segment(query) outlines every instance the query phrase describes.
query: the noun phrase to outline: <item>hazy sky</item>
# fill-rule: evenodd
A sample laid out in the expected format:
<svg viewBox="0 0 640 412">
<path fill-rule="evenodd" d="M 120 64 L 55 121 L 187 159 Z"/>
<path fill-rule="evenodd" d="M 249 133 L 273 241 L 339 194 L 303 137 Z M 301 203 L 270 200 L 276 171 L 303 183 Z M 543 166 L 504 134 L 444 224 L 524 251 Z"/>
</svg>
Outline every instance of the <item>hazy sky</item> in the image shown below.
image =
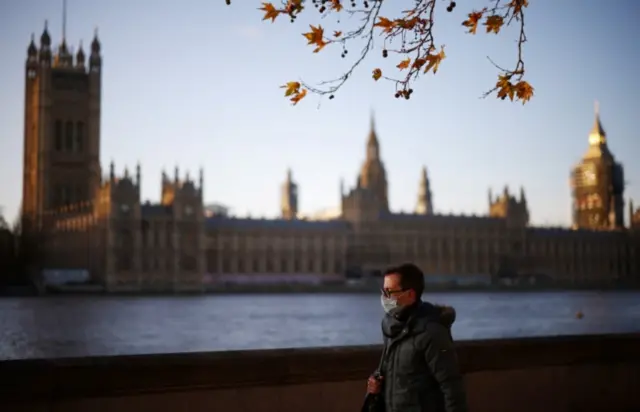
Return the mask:
<svg viewBox="0 0 640 412">
<path fill-rule="evenodd" d="M 68 0 L 67 39 L 75 47 L 82 39 L 88 47 L 95 27 L 99 27 L 104 62 L 101 160 L 105 174 L 112 158 L 120 174 L 127 164 L 131 171 L 138 160 L 142 163 L 143 198 L 159 201 L 162 167 L 172 174 L 175 165 L 195 176 L 200 165 L 205 167 L 205 201 L 227 204 L 239 215 L 273 216 L 279 211 L 279 188 L 289 166 L 299 184 L 302 212 L 338 206 L 340 177 L 352 187 L 364 157 L 371 108 L 375 110 L 377 129 L 388 175 L 391 207 L 397 211 L 414 210 L 421 167 L 427 165 L 437 213 L 487 213 L 487 190 L 501 191 L 506 183 L 516 192 L 521 184 L 526 190 L 533 224 L 569 224 L 570 216 L 569 170 L 587 150 L 587 135 L 593 124 L 594 99 L 600 100 L 602 120 L 614 155 L 624 164 L 628 188 L 625 196 L 640 199 L 640 137 L 638 133 L 640 84 L 636 75 L 640 66 L 639 28 L 640 2 L 634 0 L 609 2 L 590 0 L 531 0 L 527 15 L 528 42 L 525 49 L 526 75 L 537 91 L 534 100 L 526 106 L 478 97 L 495 83 L 497 72 L 486 58 L 487 54 L 504 67 L 515 63 L 515 30 L 499 35 L 467 35 L 460 24 L 473 6 L 482 7 L 487 1 L 460 1 L 453 13 L 446 13 L 446 1 L 438 5 L 436 41 L 446 45 L 447 57 L 437 74 L 421 78 L 410 101 L 393 99 L 393 84 L 370 79 L 373 67 L 390 68 L 400 60 L 380 58 L 381 43 L 332 102 L 312 96 L 292 108 L 277 86 L 300 77 L 313 82 L 337 77 L 360 51 L 355 43 L 344 60 L 338 47 L 314 54 L 300 33 L 308 28 L 309 20 L 262 22 L 257 0 L 234 0 L 229 8 L 223 0 Z M 61 39 L 62 0 L 3 0 L 0 5 L 0 177 L 0 202 L 9 218 L 16 216 L 21 195 L 24 107 L 24 63 L 31 32 L 39 38 L 46 18 L 56 46 Z M 411 4 L 413 0 L 396 0 L 386 10 Z M 335 19 L 326 19 L 322 23 L 333 30 Z M 344 18 L 342 25 L 356 23 Z"/>
</svg>

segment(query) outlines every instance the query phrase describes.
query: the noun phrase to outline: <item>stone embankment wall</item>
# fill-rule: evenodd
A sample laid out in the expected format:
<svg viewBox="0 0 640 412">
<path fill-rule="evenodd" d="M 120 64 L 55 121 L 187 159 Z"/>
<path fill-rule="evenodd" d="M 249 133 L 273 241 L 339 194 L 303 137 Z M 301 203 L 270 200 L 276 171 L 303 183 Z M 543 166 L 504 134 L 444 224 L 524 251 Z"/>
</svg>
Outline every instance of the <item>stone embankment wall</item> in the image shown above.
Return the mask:
<svg viewBox="0 0 640 412">
<path fill-rule="evenodd" d="M 0 363 L 0 410 L 4 412 L 159 412 L 198 411 L 269 412 L 359 412 L 365 389 L 365 380 L 377 363 L 380 346 L 350 347 L 149 355 L 66 359 L 10 361 Z M 509 412 L 640 411 L 640 334 L 625 335 L 559 337 L 459 342 L 458 349 L 468 391 L 471 411 Z"/>
</svg>

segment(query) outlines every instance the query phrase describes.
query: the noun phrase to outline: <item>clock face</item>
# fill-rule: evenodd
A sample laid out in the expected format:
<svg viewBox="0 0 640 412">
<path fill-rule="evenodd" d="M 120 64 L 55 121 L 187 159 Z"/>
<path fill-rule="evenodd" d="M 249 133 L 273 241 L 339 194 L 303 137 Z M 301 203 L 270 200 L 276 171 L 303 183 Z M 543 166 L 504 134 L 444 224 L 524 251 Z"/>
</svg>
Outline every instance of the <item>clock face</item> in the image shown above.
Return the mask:
<svg viewBox="0 0 640 412">
<path fill-rule="evenodd" d="M 594 166 L 592 165 L 584 166 L 587 166 L 583 168 L 582 172 L 582 176 L 583 184 L 588 186 L 595 185 L 596 183 L 596 171 Z"/>
<path fill-rule="evenodd" d="M 591 185 L 595 184 L 596 176 L 595 172 L 593 170 L 589 170 L 584 173 L 585 182 L 590 185 Z"/>
</svg>

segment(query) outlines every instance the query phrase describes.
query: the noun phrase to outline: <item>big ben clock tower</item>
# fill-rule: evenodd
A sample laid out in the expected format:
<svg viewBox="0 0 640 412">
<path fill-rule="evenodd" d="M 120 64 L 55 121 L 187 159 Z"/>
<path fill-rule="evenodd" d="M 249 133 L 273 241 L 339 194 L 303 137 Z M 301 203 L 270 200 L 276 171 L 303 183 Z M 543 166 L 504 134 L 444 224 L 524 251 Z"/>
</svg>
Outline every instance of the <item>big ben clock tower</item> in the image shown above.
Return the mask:
<svg viewBox="0 0 640 412">
<path fill-rule="evenodd" d="M 607 145 L 607 137 L 600 120 L 599 109 L 596 101 L 594 126 L 589 134 L 589 146 L 580 163 L 574 167 L 571 173 L 571 180 L 573 203 L 573 224 L 574 228 L 598 230 L 610 230 L 619 229 L 624 227 L 623 211 L 624 207 L 624 175 L 622 165 L 616 162 Z"/>
</svg>

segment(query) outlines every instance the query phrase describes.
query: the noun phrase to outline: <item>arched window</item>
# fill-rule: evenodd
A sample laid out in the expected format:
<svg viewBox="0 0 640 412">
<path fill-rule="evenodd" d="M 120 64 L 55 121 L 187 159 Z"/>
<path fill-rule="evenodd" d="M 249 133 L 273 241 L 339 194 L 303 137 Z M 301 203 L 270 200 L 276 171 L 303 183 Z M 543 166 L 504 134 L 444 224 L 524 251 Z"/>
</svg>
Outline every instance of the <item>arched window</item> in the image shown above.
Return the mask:
<svg viewBox="0 0 640 412">
<path fill-rule="evenodd" d="M 67 121 L 65 127 L 65 150 L 68 151 L 72 151 L 73 149 L 73 135 L 74 133 L 73 128 L 73 124 L 71 121 Z"/>
<path fill-rule="evenodd" d="M 58 151 L 62 151 L 63 149 L 63 128 L 62 123 L 60 120 L 56 120 L 55 123 L 54 134 L 55 146 L 55 150 Z"/>
<path fill-rule="evenodd" d="M 84 123 L 82 122 L 77 122 L 76 127 L 76 148 L 79 153 L 83 152 L 84 148 Z"/>
</svg>

